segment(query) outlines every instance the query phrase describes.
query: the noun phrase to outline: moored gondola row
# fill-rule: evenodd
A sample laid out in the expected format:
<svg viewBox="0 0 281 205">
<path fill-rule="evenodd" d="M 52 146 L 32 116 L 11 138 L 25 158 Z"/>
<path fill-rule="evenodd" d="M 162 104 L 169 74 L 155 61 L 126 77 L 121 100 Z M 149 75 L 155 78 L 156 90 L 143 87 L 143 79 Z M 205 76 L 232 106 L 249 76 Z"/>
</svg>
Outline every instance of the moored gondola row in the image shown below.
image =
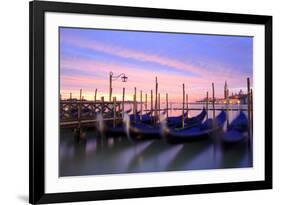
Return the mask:
<svg viewBox="0 0 281 205">
<path fill-rule="evenodd" d="M 226 111 L 222 111 L 213 119 L 207 118 L 206 111 L 204 108 L 198 115 L 188 118 L 185 112 L 185 125 L 183 129 L 181 126 L 181 116 L 165 118 L 165 113 L 161 113 L 160 120 L 155 124 L 151 112 L 141 115 L 138 111 L 137 115 L 133 114 L 125 113 L 124 120 L 114 127 L 111 121 L 103 122 L 102 130 L 99 123 L 96 124 L 95 129 L 99 132 L 101 137 L 126 137 L 136 141 L 141 140 L 163 140 L 168 143 L 172 144 L 185 143 L 190 143 L 198 141 L 209 140 L 215 141 L 218 137 L 222 145 L 228 148 L 237 144 L 247 142 L 248 136 L 247 130 L 249 125 L 247 117 L 242 110 L 235 119 L 225 128 L 226 124 Z"/>
</svg>

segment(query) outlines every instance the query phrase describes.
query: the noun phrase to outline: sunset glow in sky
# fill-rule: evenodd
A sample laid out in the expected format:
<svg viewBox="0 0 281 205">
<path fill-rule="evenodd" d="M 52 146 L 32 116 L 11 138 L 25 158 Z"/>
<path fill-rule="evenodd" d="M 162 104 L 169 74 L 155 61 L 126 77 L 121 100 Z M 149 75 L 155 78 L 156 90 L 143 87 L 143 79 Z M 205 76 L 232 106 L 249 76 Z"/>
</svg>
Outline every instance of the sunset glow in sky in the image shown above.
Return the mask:
<svg viewBox="0 0 281 205">
<path fill-rule="evenodd" d="M 193 101 L 201 99 L 205 97 L 207 91 L 211 92 L 211 83 L 215 82 L 216 97 L 222 97 L 224 84 L 226 79 L 231 92 L 237 92 L 241 89 L 246 90 L 246 78 L 250 77 L 252 82 L 253 64 L 253 41 L 252 37 L 227 36 L 149 32 L 143 32 L 123 31 L 70 28 L 60 28 L 60 91 L 63 98 L 68 98 L 70 91 L 73 97 L 78 97 L 79 89 L 83 89 L 83 97 L 92 101 L 96 87 L 98 91 L 98 100 L 102 95 L 108 101 L 109 89 L 109 74 L 111 70 L 116 75 L 125 73 L 129 80 L 125 83 L 120 80 L 113 81 L 113 96 L 117 96 L 117 100 L 121 100 L 122 96 L 122 88 L 126 87 L 126 99 L 131 101 L 135 86 L 139 95 L 139 91 L 142 90 L 143 94 L 147 93 L 150 100 L 150 91 L 152 88 L 155 93 L 155 77 L 158 76 L 159 88 L 161 95 L 161 101 L 164 101 L 166 93 L 169 93 L 169 101 L 174 102 L 182 100 L 182 84 L 185 83 L 186 91 L 189 95 L 189 100 Z"/>
</svg>

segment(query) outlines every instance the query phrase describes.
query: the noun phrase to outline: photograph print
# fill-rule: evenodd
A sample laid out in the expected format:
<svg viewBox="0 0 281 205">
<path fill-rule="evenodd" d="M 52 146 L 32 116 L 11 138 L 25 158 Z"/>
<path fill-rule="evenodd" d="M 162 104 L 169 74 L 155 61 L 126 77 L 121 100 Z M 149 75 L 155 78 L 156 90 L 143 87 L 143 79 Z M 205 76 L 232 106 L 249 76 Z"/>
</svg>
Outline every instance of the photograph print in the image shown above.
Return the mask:
<svg viewBox="0 0 281 205">
<path fill-rule="evenodd" d="M 217 169 L 235 169 L 253 167 L 253 92 L 253 37 L 246 36 L 142 31 L 86 28 L 59 27 L 59 124 L 59 177 L 74 176 L 120 174 L 180 171 L 191 171 Z"/>
</svg>

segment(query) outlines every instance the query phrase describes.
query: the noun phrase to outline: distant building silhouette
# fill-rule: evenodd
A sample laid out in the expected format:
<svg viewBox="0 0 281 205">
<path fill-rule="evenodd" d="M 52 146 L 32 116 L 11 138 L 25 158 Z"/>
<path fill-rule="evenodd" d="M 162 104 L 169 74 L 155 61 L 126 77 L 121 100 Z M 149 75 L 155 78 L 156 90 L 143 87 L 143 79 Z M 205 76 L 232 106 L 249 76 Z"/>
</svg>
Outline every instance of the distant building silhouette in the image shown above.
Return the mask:
<svg viewBox="0 0 281 205">
<path fill-rule="evenodd" d="M 229 104 L 247 104 L 248 100 L 248 95 L 243 93 L 243 92 L 241 89 L 238 94 L 236 93 L 232 93 L 231 96 L 228 97 L 229 101 Z M 225 87 L 224 98 L 215 98 L 215 103 L 220 104 L 226 104 L 227 102 L 227 92 L 228 92 L 227 88 L 227 84 L 225 82 Z M 207 98 L 204 98 L 204 99 L 196 101 L 200 103 L 205 103 L 207 100 Z M 213 100 L 214 99 L 210 98 L 208 100 L 211 104 Z"/>
</svg>

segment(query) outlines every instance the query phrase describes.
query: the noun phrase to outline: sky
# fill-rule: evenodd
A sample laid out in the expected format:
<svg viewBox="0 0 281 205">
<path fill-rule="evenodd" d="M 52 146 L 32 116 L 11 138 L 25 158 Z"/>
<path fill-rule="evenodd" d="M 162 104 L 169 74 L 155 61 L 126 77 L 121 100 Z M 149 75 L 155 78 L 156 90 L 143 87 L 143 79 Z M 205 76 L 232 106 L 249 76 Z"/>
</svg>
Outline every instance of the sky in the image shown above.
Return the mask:
<svg viewBox="0 0 281 205">
<path fill-rule="evenodd" d="M 212 81 L 215 85 L 215 96 L 220 99 L 223 95 L 224 85 L 226 80 L 231 93 L 237 92 L 241 89 L 246 90 L 246 80 L 249 76 L 252 82 L 253 68 L 253 37 L 239 36 L 205 35 L 196 34 L 152 32 L 111 30 L 71 28 L 66 28 L 62 27 L 60 31 L 60 92 L 63 98 L 68 98 L 71 92 L 73 97 L 78 97 L 80 88 L 85 99 L 93 100 L 94 96 L 94 92 L 97 88 L 97 99 L 103 96 L 107 101 L 109 97 L 109 73 L 113 72 L 114 76 L 124 73 L 128 77 L 128 81 L 124 83 L 119 79 L 113 81 L 113 96 L 117 97 L 117 100 L 121 100 L 123 87 L 125 88 L 126 96 L 126 100 L 132 100 L 135 86 L 137 90 L 137 100 L 139 100 L 141 90 L 144 96 L 147 93 L 149 100 L 151 90 L 155 91 L 155 79 L 157 76 L 161 102 L 164 101 L 166 93 L 168 93 L 170 102 L 182 102 L 182 84 L 185 84 L 185 90 L 188 94 L 190 103 L 201 99 L 206 96 L 207 90 L 210 97 L 212 89 Z"/>
</svg>

